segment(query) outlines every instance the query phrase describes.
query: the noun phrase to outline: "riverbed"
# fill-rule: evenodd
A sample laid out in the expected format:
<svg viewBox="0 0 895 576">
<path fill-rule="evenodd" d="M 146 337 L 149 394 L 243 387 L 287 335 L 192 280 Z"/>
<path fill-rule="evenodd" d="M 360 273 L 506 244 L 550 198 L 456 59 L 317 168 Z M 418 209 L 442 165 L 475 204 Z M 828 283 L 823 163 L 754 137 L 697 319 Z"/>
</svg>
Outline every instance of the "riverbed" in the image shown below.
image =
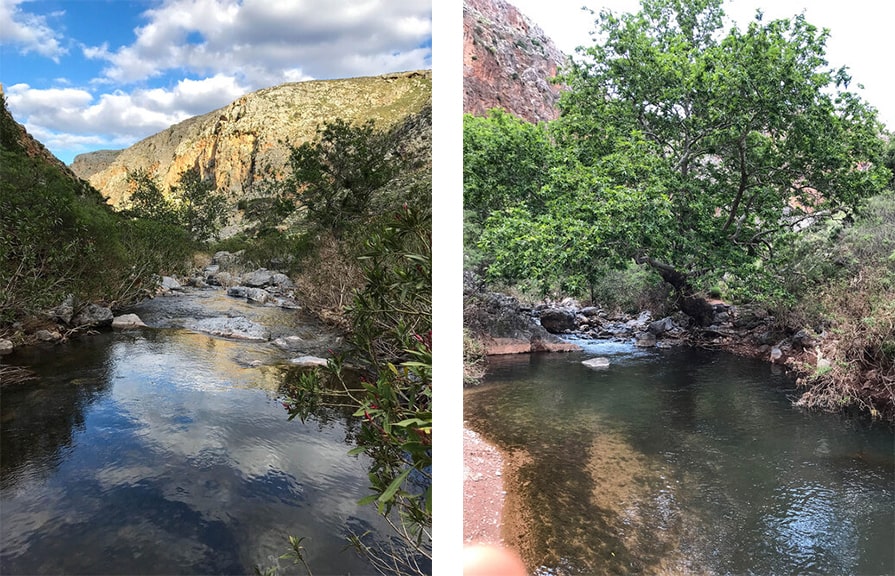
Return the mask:
<svg viewBox="0 0 895 576">
<path fill-rule="evenodd" d="M 356 422 L 349 414 L 322 410 L 304 422 L 290 420 L 279 399 L 284 367 L 290 357 L 319 354 L 338 344 L 338 337 L 294 310 L 255 305 L 210 289 L 157 298 L 133 309 L 149 327 L 85 336 L 60 345 L 40 345 L 14 354 L 3 361 L 29 366 L 39 379 L 2 391 L 2 461 L 0 467 L 0 565 L 2 574 L 72 573 L 115 574 L 245 574 L 279 565 L 281 574 L 303 573 L 299 566 L 278 557 L 289 551 L 288 536 L 304 537 L 305 558 L 314 573 L 370 573 L 374 569 L 345 544 L 348 535 L 370 533 L 366 538 L 371 546 L 387 541 L 387 528 L 373 507 L 356 505 L 368 492 L 367 459 L 348 455 Z M 196 330 L 208 318 L 243 318 L 267 327 L 270 339 L 257 341 L 222 338 Z M 275 346 L 272 340 L 289 336 L 292 349 Z"/>
<path fill-rule="evenodd" d="M 625 343 L 582 340 L 585 352 L 568 354 L 537 354 L 491 358 L 486 382 L 465 392 L 464 419 L 504 453 L 504 486 L 508 493 L 502 519 L 504 541 L 519 551 L 535 574 L 669 574 L 792 573 L 895 574 L 895 441 L 890 426 L 835 415 L 806 412 L 791 405 L 796 393 L 793 380 L 777 366 L 728 354 L 688 349 L 642 350 Z M 608 358 L 608 368 L 590 369 L 580 361 L 596 356 Z"/>
</svg>

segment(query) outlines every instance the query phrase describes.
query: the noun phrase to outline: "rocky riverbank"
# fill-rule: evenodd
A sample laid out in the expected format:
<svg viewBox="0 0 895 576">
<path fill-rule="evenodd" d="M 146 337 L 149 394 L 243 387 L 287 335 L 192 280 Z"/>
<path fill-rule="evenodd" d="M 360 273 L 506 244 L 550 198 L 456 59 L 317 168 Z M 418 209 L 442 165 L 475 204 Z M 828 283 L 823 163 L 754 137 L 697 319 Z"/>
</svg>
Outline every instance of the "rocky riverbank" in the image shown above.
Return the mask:
<svg viewBox="0 0 895 576">
<path fill-rule="evenodd" d="M 121 308 L 103 303 L 78 303 L 72 295 L 57 306 L 29 319 L 14 324 L 0 340 L 0 354 L 7 354 L 22 346 L 62 343 L 72 338 L 114 329 L 157 328 L 182 328 L 219 337 L 239 340 L 268 341 L 286 354 L 296 355 L 291 363 L 320 365 L 326 361 L 315 354 L 341 347 L 341 335 L 331 328 L 320 326 L 311 333 L 305 329 L 301 334 L 291 333 L 287 327 L 273 328 L 265 324 L 264 314 L 251 314 L 256 308 L 302 311 L 294 284 L 288 276 L 276 270 L 258 269 L 244 270 L 239 254 L 218 251 L 208 264 L 179 279 L 160 275 L 154 289 L 145 294 L 147 300 L 138 307 L 152 314 L 154 309 L 163 310 L 148 324 L 129 307 Z M 194 301 L 187 296 L 223 290 L 229 300 L 250 305 L 245 309 L 231 305 L 222 310 L 206 309 L 207 298 Z M 4 384 L 27 379 L 27 374 L 17 370 L 15 378 L 11 369 L 0 373 Z"/>
<path fill-rule="evenodd" d="M 526 305 L 511 296 L 486 290 L 482 281 L 471 272 L 464 275 L 464 321 L 467 328 L 483 345 L 486 355 L 548 351 L 567 351 L 579 348 L 562 338 L 633 341 L 636 346 L 646 348 L 666 348 L 683 345 L 722 350 L 745 356 L 759 358 L 792 370 L 805 390 L 796 403 L 806 407 L 819 407 L 818 394 L 829 393 L 829 384 L 823 381 L 834 360 L 831 351 L 835 346 L 835 334 L 825 325 L 802 328 L 789 327 L 761 305 L 736 305 L 717 300 L 708 300 L 710 312 L 703 323 L 698 323 L 683 312 L 657 317 L 648 309 L 634 314 L 614 312 L 595 306 L 583 306 L 571 297 L 556 301 L 546 300 L 534 305 Z M 854 398 L 873 416 L 895 421 L 895 408 L 889 391 L 858 384 L 840 392 Z"/>
</svg>

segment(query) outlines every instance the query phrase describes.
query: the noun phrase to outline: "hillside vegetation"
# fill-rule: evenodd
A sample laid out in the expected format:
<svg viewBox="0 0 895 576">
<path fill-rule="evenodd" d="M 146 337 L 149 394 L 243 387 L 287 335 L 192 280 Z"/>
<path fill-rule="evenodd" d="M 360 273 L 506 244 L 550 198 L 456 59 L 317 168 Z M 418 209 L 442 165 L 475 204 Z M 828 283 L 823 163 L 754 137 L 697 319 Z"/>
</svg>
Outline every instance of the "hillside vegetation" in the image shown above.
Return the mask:
<svg viewBox="0 0 895 576">
<path fill-rule="evenodd" d="M 600 13 L 597 24 L 598 43 L 581 50 L 583 58 L 570 62 L 559 78 L 569 89 L 561 97 L 559 119 L 535 126 L 496 110 L 485 118 L 466 116 L 464 123 L 464 188 L 467 266 L 482 273 L 494 285 L 507 287 L 534 297 L 574 295 L 608 307 L 679 309 L 698 327 L 709 327 L 714 317 L 711 298 L 756 305 L 770 312 L 784 335 L 809 329 L 820 347 L 805 358 L 816 393 L 803 398 L 805 404 L 829 406 L 859 404 L 875 414 L 895 415 L 891 294 L 893 249 L 891 237 L 892 144 L 873 108 L 850 89 L 848 70 L 828 68 L 824 47 L 830 32 L 810 25 L 802 15 L 770 22 L 757 16 L 744 30 L 725 27 L 721 0 L 682 4 L 668 0 L 645 0 L 635 14 Z"/>
</svg>

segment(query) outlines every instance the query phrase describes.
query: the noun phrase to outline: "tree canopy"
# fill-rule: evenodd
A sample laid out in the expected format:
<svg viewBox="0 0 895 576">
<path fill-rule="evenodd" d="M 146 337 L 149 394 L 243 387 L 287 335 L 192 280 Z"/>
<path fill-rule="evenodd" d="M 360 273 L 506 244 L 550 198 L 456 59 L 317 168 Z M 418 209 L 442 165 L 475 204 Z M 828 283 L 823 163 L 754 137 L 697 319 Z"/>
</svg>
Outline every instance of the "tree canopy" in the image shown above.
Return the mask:
<svg viewBox="0 0 895 576">
<path fill-rule="evenodd" d="M 825 44 L 830 32 L 809 24 L 803 16 L 765 22 L 759 12 L 745 30 L 725 27 L 721 0 L 643 0 L 639 13 L 617 15 L 605 10 L 596 19 L 598 41 L 580 52 L 559 77 L 568 88 L 560 100 L 561 117 L 548 128 L 555 149 L 549 178 L 540 188 L 542 208 L 520 203 L 495 203 L 481 238 L 492 259 L 491 275 L 510 277 L 547 277 L 572 271 L 581 275 L 592 260 L 622 264 L 632 259 L 649 264 L 684 297 L 690 297 L 701 283 L 726 273 L 767 282 L 777 246 L 797 229 L 835 212 L 850 212 L 861 199 L 881 191 L 890 176 L 881 158 L 885 147 L 875 110 L 847 88 L 852 83 L 846 69 L 832 70 L 825 59 Z M 534 246 L 541 257 L 528 263 L 521 257 L 524 241 Z M 516 198 L 529 198 L 530 190 L 521 186 Z M 480 153 L 479 148 L 465 151 L 467 159 Z M 502 266 L 512 256 L 516 268 Z M 469 177 L 467 191 L 479 181 Z"/>
</svg>

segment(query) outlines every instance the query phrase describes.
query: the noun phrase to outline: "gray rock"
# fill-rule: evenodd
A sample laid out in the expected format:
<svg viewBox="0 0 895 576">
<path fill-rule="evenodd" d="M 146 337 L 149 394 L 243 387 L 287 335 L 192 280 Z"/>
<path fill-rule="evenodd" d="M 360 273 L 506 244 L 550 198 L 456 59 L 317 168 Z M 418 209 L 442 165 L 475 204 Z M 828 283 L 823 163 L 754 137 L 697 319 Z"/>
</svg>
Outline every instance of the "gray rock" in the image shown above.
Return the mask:
<svg viewBox="0 0 895 576">
<path fill-rule="evenodd" d="M 289 335 L 291 336 L 280 337 L 273 341 L 273 344 L 279 348 L 287 351 L 299 349 L 307 344 L 304 339 L 296 335 Z"/>
<path fill-rule="evenodd" d="M 110 308 L 90 303 L 72 319 L 71 325 L 77 327 L 105 327 L 111 325 L 114 316 Z"/>
<path fill-rule="evenodd" d="M 225 268 L 232 265 L 236 264 L 239 260 L 239 255 L 224 251 L 220 251 L 215 253 L 213 257 L 212 263 L 220 266 Z"/>
<path fill-rule="evenodd" d="M 7 339 L 0 339 L 0 354 L 4 354 L 11 353 L 14 348 L 13 342 Z"/>
<path fill-rule="evenodd" d="M 675 327 L 674 321 L 670 317 L 666 317 L 659 320 L 650 323 L 648 327 L 648 331 L 653 334 L 657 336 L 661 335 L 671 330 Z"/>
<path fill-rule="evenodd" d="M 227 289 L 227 295 L 232 297 L 239 298 L 247 298 L 248 288 L 244 286 L 233 286 Z"/>
<path fill-rule="evenodd" d="M 589 306 L 579 310 L 579 314 L 589 318 L 599 316 L 601 310 L 599 307 Z"/>
<path fill-rule="evenodd" d="M 61 340 L 62 336 L 59 332 L 54 330 L 52 331 L 42 329 L 35 332 L 35 337 L 39 340 L 45 342 L 55 342 Z"/>
<path fill-rule="evenodd" d="M 244 317 L 227 318 L 219 317 L 217 318 L 208 318 L 195 321 L 187 324 L 188 328 L 201 332 L 216 336 L 244 340 L 269 340 L 270 334 L 267 328 L 261 325 L 251 321 Z"/>
<path fill-rule="evenodd" d="M 212 264 L 207 266 L 203 270 L 203 274 L 206 278 L 210 276 L 214 276 L 220 272 L 220 265 L 216 264 Z"/>
<path fill-rule="evenodd" d="M 795 349 L 801 349 L 803 350 L 814 346 L 815 342 L 814 338 L 809 334 L 809 332 L 803 329 L 798 331 L 792 338 L 792 343 Z"/>
<path fill-rule="evenodd" d="M 246 286 L 251 287 L 262 287 L 271 285 L 274 273 L 262 268 L 252 272 L 244 274 L 241 278 L 241 283 Z"/>
<path fill-rule="evenodd" d="M 177 291 L 184 290 L 182 286 L 177 280 L 172 277 L 166 276 L 161 277 L 161 282 L 160 286 L 163 291 Z"/>
<path fill-rule="evenodd" d="M 610 363 L 609 359 L 604 357 L 597 357 L 582 361 L 582 364 L 590 368 L 595 369 L 600 369 L 609 367 Z"/>
<path fill-rule="evenodd" d="M 775 346 L 771 348 L 770 355 L 771 362 L 775 362 L 781 358 L 782 358 L 783 354 L 782 350 L 779 347 Z"/>
<path fill-rule="evenodd" d="M 228 272 L 220 272 L 216 274 L 207 277 L 206 281 L 211 285 L 215 285 L 224 287 L 228 287 L 234 284 L 233 276 Z"/>
<path fill-rule="evenodd" d="M 261 288 L 246 288 L 246 298 L 251 302 L 259 304 L 265 304 L 271 299 L 271 295 L 265 290 Z"/>
<path fill-rule="evenodd" d="M 313 367 L 317 366 L 322 367 L 327 367 L 327 360 L 318 357 L 310 356 L 302 356 L 296 358 L 290 359 L 290 363 L 294 365 L 306 367 Z"/>
<path fill-rule="evenodd" d="M 74 296 L 70 293 L 60 305 L 53 309 L 52 314 L 56 319 L 66 324 L 71 324 L 72 318 L 74 314 Z"/>
<path fill-rule="evenodd" d="M 549 308 L 542 311 L 540 317 L 541 326 L 549 332 L 556 334 L 577 329 L 575 312 L 569 309 L 561 308 Z"/>
<path fill-rule="evenodd" d="M 652 347 L 656 346 L 657 340 L 656 336 L 650 332 L 639 332 L 635 337 L 635 346 L 640 347 Z"/>
<path fill-rule="evenodd" d="M 284 274 L 280 273 L 274 273 L 271 278 L 271 284 L 283 289 L 294 288 L 294 284 L 288 276 Z"/>
<path fill-rule="evenodd" d="M 113 329 L 127 329 L 145 327 L 146 325 L 137 314 L 124 314 L 124 315 L 118 316 L 114 318 L 111 325 Z"/>
<path fill-rule="evenodd" d="M 818 370 L 826 370 L 830 369 L 832 365 L 830 359 L 821 357 L 818 357 L 816 365 Z"/>
</svg>

